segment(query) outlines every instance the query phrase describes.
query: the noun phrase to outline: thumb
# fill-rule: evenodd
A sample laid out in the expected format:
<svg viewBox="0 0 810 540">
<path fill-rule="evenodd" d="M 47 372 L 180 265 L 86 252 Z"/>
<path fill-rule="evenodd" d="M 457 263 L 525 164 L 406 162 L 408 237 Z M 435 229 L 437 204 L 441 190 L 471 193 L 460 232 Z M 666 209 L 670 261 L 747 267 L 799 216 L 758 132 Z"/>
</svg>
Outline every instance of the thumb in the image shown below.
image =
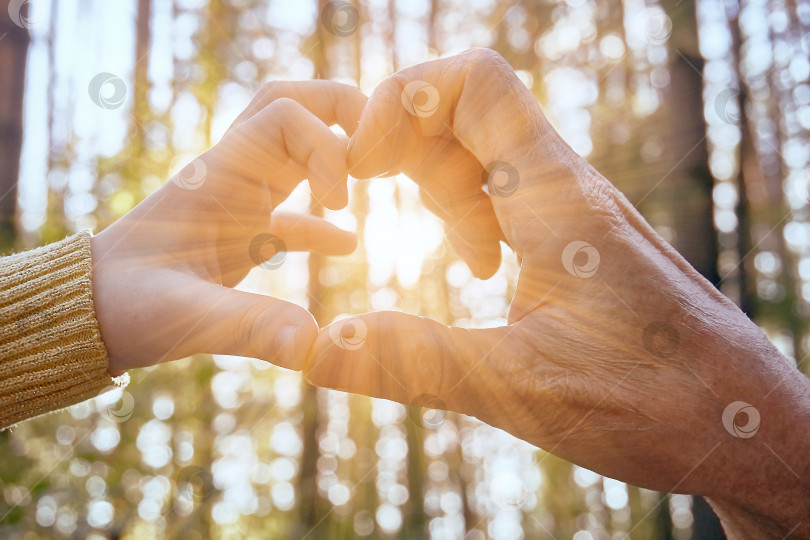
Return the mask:
<svg viewBox="0 0 810 540">
<path fill-rule="evenodd" d="M 309 312 L 300 306 L 273 297 L 240 291 L 214 284 L 205 283 L 200 290 L 195 290 L 194 304 L 189 312 L 206 313 L 197 323 L 189 328 L 187 345 L 194 352 L 243 356 L 261 359 L 289 369 L 300 370 L 318 331 L 317 325 Z"/>
<path fill-rule="evenodd" d="M 480 414 L 482 404 L 495 405 L 493 396 L 504 395 L 505 383 L 492 377 L 494 361 L 513 330 L 509 327 L 475 330 L 446 326 L 429 319 L 396 312 L 375 312 L 335 322 L 320 332 L 304 366 L 305 378 L 314 385 L 396 401 L 404 404 L 420 406 L 429 395 L 432 408 L 443 408 L 474 415 Z"/>
</svg>

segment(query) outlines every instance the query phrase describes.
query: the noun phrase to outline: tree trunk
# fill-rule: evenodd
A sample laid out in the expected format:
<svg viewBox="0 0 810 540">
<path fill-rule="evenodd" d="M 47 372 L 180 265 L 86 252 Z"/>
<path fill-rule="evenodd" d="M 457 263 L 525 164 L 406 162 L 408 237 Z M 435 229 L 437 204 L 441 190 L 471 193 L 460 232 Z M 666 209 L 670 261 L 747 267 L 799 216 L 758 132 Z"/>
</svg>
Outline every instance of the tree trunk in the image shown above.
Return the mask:
<svg viewBox="0 0 810 540">
<path fill-rule="evenodd" d="M 28 45 L 30 39 L 27 30 L 17 25 L 8 15 L 10 0 L 0 0 L 0 65 L 4 66 L 4 73 L 0 81 L 0 251 L 4 252 L 13 247 L 16 235 L 16 212 L 17 188 L 23 131 L 23 107 L 25 76 Z"/>
<path fill-rule="evenodd" d="M 149 117 L 150 111 L 147 94 L 150 86 L 148 78 L 149 56 L 151 41 L 151 0 L 138 0 L 136 24 L 136 43 L 134 73 L 134 88 L 133 113 L 135 120 L 133 124 L 136 146 L 134 155 L 140 155 L 144 150 L 146 139 L 144 123 Z"/>
<path fill-rule="evenodd" d="M 299 530 L 303 536 L 317 527 L 316 535 L 331 530 L 324 506 L 318 495 L 317 482 L 319 450 L 318 435 L 320 428 L 320 418 L 318 402 L 318 389 L 302 381 L 302 409 L 303 413 L 302 428 L 303 449 L 300 464 L 300 472 L 298 480 L 298 496 Z M 320 281 L 320 271 L 325 265 L 325 258 L 321 255 L 311 252 L 308 259 L 309 281 L 308 285 L 309 309 L 319 326 L 323 327 L 329 317 L 323 302 L 325 290 Z M 327 54 L 329 41 L 329 33 L 325 32 L 319 18 L 316 24 L 315 36 L 316 45 L 310 49 L 309 55 L 313 61 L 316 79 L 330 79 L 330 68 Z M 325 209 L 311 196 L 309 212 L 312 216 L 323 217 Z M 329 3 L 325 0 L 318 0 L 318 14 L 322 13 Z"/>
<path fill-rule="evenodd" d="M 664 105 L 670 121 L 666 123 L 673 131 L 669 134 L 663 134 L 669 150 L 664 156 L 668 162 L 671 189 L 663 191 L 660 195 L 669 195 L 662 203 L 676 199 L 678 208 L 672 209 L 675 236 L 674 247 L 705 277 L 715 285 L 720 284 L 717 268 L 718 244 L 713 222 L 712 178 L 708 168 L 708 151 L 703 98 L 703 63 L 698 48 L 696 4 L 665 0 L 663 7 L 672 20 L 673 31 L 670 42 L 670 93 Z M 723 532 L 718 519 L 701 497 L 695 497 L 693 534 L 697 538 L 724 538 Z"/>
</svg>

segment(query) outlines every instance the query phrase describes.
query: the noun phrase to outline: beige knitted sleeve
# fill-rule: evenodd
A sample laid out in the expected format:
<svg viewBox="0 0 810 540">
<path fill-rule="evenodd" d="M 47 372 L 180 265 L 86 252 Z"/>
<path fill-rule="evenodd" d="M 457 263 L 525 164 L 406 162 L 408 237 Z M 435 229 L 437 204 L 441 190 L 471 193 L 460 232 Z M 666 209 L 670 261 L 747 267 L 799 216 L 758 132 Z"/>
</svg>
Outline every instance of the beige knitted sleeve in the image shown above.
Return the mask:
<svg viewBox="0 0 810 540">
<path fill-rule="evenodd" d="M 84 231 L 58 242 L 29 251 L 0 258 L 0 430 L 21 420 L 71 405 L 95 396 L 107 387 L 124 385 L 129 380 L 126 376 L 114 378 L 107 374 L 107 352 L 102 341 L 93 303 L 90 231 Z"/>
</svg>

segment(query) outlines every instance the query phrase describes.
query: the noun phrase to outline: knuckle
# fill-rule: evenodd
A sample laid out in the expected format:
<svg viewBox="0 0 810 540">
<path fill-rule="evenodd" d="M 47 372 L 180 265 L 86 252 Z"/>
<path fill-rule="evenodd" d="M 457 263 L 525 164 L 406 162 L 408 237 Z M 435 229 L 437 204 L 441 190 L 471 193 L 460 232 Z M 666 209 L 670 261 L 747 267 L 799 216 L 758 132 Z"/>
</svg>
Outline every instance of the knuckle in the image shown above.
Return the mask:
<svg viewBox="0 0 810 540">
<path fill-rule="evenodd" d="M 264 100 L 271 99 L 278 95 L 283 84 L 282 82 L 278 81 L 270 81 L 263 84 L 258 93 Z"/>
<path fill-rule="evenodd" d="M 476 64 L 487 65 L 502 66 L 507 64 L 506 60 L 497 52 L 488 48 L 472 48 L 467 51 L 466 55 L 470 61 Z"/>
<path fill-rule="evenodd" d="M 289 119 L 297 113 L 301 106 L 293 99 L 286 97 L 280 97 L 274 100 L 273 100 L 269 107 L 275 117 L 276 116 L 281 120 Z"/>
<path fill-rule="evenodd" d="M 409 68 L 395 73 L 383 80 L 375 90 L 373 94 L 375 96 L 384 96 L 391 99 L 398 99 L 404 87 L 414 78 L 412 75 L 413 71 Z"/>
<path fill-rule="evenodd" d="M 271 105 L 277 108 L 282 109 L 287 109 L 298 106 L 297 102 L 291 98 L 282 96 L 277 98 L 273 101 Z"/>
</svg>

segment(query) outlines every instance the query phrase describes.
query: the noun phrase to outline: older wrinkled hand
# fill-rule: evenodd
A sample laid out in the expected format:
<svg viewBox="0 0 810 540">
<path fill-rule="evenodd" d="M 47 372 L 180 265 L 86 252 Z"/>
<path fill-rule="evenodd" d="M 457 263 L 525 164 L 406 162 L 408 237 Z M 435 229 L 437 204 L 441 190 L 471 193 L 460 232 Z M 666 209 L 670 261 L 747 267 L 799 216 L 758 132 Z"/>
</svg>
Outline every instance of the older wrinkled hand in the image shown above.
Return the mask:
<svg viewBox="0 0 810 540">
<path fill-rule="evenodd" d="M 807 429 L 797 434 L 794 423 L 808 426 L 810 395 L 807 383 L 736 306 L 720 294 L 655 233 L 625 198 L 559 138 L 532 96 L 503 59 L 492 51 L 477 50 L 411 67 L 388 78 L 372 93 L 349 147 L 349 168 L 354 177 L 371 177 L 402 171 L 418 182 L 425 205 L 444 220 L 453 245 L 479 278 L 492 276 L 500 261 L 499 240 L 504 239 L 522 258 L 519 278 L 506 327 L 468 330 L 401 313 L 370 313 L 335 323 L 320 334 L 304 368 L 312 384 L 412 404 L 426 399 L 477 418 L 595 471 L 645 487 L 708 495 L 725 516 L 733 515 L 737 524 L 759 511 L 781 526 L 806 509 L 807 486 L 796 477 L 808 469 Z M 728 411 L 736 403 L 752 405 L 763 418 L 755 439 L 739 435 Z M 784 495 L 777 504 L 763 495 L 764 486 L 778 486 Z M 360 339 L 340 340 L 361 328 Z"/>
</svg>

